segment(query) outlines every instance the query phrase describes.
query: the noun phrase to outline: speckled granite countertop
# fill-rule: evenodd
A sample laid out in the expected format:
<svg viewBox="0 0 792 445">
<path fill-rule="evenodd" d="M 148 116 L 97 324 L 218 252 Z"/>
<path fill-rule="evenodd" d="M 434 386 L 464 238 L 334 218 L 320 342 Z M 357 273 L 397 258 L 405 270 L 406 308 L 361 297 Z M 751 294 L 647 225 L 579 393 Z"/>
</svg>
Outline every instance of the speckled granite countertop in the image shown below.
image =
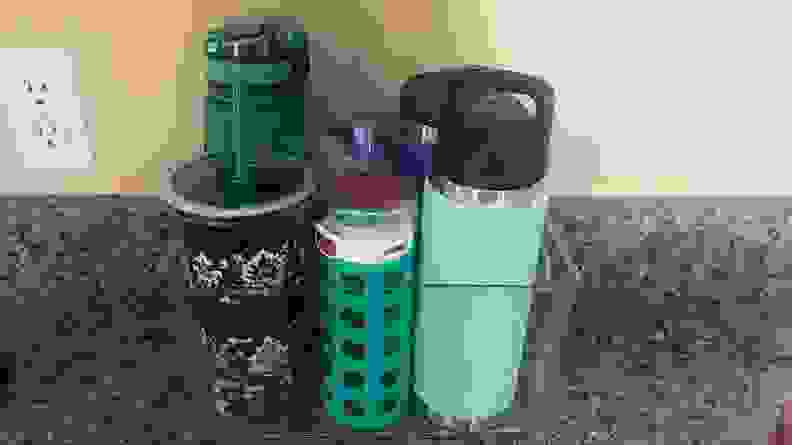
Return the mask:
<svg viewBox="0 0 792 445">
<path fill-rule="evenodd" d="M 783 363 L 784 346 L 791 350 L 792 276 L 786 219 L 788 203 L 782 200 L 597 200 L 572 198 L 551 200 L 550 220 L 559 233 L 548 237 L 550 273 L 539 281 L 529 337 L 530 367 L 522 372 L 518 406 L 513 418 L 498 421 L 519 428 L 520 432 L 488 432 L 481 436 L 494 442 L 565 443 L 689 444 L 700 443 L 765 444 L 776 423 L 775 402 L 792 390 L 792 367 Z M 183 300 L 185 260 L 178 219 L 156 198 L 73 197 L 0 199 L 3 254 L 0 266 L 0 351 L 4 365 L 16 370 L 8 390 L 13 400 L 0 407 L 0 435 L 43 444 L 51 431 L 53 443 L 132 443 L 256 443 L 278 427 L 251 426 L 215 416 L 213 401 L 206 388 L 213 375 L 213 363 L 197 337 L 198 325 Z M 342 433 L 318 425 L 333 440 Z M 409 419 L 405 428 L 417 429 L 418 419 Z M 426 440 L 410 433 L 410 443 Z"/>
</svg>

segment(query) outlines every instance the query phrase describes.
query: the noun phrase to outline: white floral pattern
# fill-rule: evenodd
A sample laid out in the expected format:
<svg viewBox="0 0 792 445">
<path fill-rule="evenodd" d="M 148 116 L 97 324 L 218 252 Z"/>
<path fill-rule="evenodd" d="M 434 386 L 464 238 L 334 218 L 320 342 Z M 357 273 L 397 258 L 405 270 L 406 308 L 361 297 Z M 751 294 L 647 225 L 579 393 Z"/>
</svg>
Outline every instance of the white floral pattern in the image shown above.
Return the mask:
<svg viewBox="0 0 792 445">
<path fill-rule="evenodd" d="M 239 288 L 265 288 L 283 285 L 286 278 L 286 265 L 293 246 L 293 241 L 285 241 L 277 251 L 273 252 L 266 249 L 262 249 L 248 259 L 243 252 L 238 252 L 231 255 L 230 259 L 212 260 L 202 251 L 191 260 L 192 283 L 194 287 L 203 288 L 217 288 L 223 286 L 227 280 L 230 287 Z M 236 275 L 229 280 L 232 274 Z"/>
</svg>

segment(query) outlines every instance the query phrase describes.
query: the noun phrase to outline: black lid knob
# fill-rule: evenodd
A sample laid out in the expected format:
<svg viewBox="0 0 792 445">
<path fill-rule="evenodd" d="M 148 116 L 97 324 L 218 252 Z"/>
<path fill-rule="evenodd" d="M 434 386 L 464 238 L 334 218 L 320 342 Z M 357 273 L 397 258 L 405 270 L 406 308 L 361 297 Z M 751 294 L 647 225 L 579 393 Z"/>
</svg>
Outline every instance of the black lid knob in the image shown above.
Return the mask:
<svg viewBox="0 0 792 445">
<path fill-rule="evenodd" d="M 400 106 L 403 117 L 437 128 L 438 142 L 433 151 L 432 175 L 447 177 L 457 184 L 485 189 L 504 190 L 530 187 L 543 179 L 547 171 L 550 134 L 554 117 L 554 90 L 544 79 L 503 69 L 479 66 L 462 66 L 418 74 L 403 83 Z M 535 104 L 534 111 L 528 109 L 518 96 L 528 97 Z"/>
</svg>

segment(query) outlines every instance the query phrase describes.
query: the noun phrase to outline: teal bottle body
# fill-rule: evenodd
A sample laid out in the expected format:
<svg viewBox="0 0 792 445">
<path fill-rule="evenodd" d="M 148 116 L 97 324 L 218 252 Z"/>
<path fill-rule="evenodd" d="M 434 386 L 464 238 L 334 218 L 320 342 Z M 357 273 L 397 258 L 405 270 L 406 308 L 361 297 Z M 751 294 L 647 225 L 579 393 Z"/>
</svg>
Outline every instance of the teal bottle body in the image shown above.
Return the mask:
<svg viewBox="0 0 792 445">
<path fill-rule="evenodd" d="M 421 281 L 416 329 L 415 372 L 415 391 L 426 405 L 428 415 L 466 419 L 492 417 L 510 409 L 516 389 L 516 374 L 524 356 L 525 336 L 532 298 L 532 282 L 544 263 L 542 254 L 546 196 L 539 185 L 527 190 L 514 190 L 491 193 L 453 185 L 449 182 L 434 178 L 426 181 L 421 202 L 420 233 L 430 235 L 421 237 L 419 273 Z"/>
</svg>

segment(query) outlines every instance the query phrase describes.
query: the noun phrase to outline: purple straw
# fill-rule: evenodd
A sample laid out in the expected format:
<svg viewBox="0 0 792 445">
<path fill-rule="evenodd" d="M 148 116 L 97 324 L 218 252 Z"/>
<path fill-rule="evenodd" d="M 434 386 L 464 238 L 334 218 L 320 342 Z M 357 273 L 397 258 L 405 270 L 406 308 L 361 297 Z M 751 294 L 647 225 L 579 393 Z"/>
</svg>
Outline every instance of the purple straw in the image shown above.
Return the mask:
<svg viewBox="0 0 792 445">
<path fill-rule="evenodd" d="M 373 139 L 372 130 L 369 128 L 353 128 L 352 136 L 353 154 L 353 159 L 361 161 L 382 160 L 384 154 L 382 151 L 382 147 L 373 143 Z"/>
</svg>

